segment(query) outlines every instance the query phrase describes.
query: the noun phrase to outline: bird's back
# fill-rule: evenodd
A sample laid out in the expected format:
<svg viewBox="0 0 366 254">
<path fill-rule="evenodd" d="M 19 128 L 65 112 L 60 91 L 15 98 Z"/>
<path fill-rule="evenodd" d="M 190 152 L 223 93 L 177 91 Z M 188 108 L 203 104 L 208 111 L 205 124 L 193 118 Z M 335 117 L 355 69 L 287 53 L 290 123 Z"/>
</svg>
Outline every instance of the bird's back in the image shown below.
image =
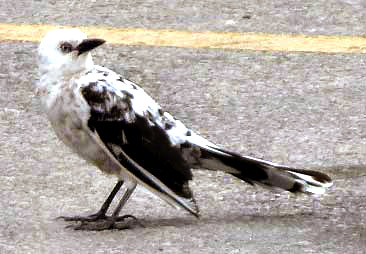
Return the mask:
<svg viewBox="0 0 366 254">
<path fill-rule="evenodd" d="M 90 117 L 87 124 L 91 131 L 95 131 L 114 156 L 119 160 L 121 150 L 125 153 L 133 160 L 180 196 L 190 198 L 191 193 L 188 186 L 188 181 L 192 179 L 192 175 L 190 166 L 185 159 L 181 151 L 181 144 L 186 141 L 183 139 L 187 131 L 183 124 L 176 120 L 167 113 L 163 111 L 159 105 L 148 95 L 142 89 L 132 82 L 123 78 L 114 72 L 102 67 L 96 66 L 95 68 L 86 72 L 78 81 L 80 84 L 80 91 L 90 107 Z"/>
</svg>

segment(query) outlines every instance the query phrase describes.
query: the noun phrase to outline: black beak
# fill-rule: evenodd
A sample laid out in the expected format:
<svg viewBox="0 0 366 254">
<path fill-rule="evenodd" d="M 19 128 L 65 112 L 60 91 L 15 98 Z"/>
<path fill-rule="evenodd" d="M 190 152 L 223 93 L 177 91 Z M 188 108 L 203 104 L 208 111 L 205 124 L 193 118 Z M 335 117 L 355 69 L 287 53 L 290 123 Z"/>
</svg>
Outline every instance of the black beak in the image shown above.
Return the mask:
<svg viewBox="0 0 366 254">
<path fill-rule="evenodd" d="M 91 38 L 93 39 L 85 39 L 75 48 L 78 52 L 78 55 L 80 55 L 93 49 L 105 43 L 105 40 L 101 39 L 95 39 Z"/>
</svg>

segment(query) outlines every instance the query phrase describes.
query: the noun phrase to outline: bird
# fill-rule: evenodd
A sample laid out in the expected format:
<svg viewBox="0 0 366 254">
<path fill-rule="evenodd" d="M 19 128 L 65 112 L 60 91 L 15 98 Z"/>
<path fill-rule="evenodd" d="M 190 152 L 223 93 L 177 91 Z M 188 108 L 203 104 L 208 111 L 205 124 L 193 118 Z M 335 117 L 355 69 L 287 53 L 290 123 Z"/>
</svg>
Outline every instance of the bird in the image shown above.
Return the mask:
<svg viewBox="0 0 366 254">
<path fill-rule="evenodd" d="M 81 222 L 72 228 L 84 230 L 102 230 L 122 228 L 118 223 L 133 215 L 120 216 L 120 212 L 138 185 L 142 186 L 174 207 L 183 209 L 199 218 L 199 209 L 189 184 L 193 177 L 192 169 L 205 169 L 213 171 L 223 171 L 249 184 L 284 190 L 294 193 L 323 194 L 333 183 L 331 178 L 323 172 L 293 168 L 249 156 L 244 156 L 214 144 L 198 134 L 167 112 L 138 85 L 110 69 L 94 64 L 91 54 L 92 50 L 107 42 L 103 39 L 89 38 L 80 30 L 76 28 L 50 30 L 43 38 L 38 47 L 38 59 L 39 79 L 36 90 L 46 114 L 58 138 L 62 141 L 83 159 L 94 165 L 106 174 L 117 176 L 117 183 L 97 213 L 86 216 L 62 216 L 63 220 Z M 110 216 L 107 213 L 111 203 L 123 185 L 125 190 L 120 200 Z"/>
</svg>

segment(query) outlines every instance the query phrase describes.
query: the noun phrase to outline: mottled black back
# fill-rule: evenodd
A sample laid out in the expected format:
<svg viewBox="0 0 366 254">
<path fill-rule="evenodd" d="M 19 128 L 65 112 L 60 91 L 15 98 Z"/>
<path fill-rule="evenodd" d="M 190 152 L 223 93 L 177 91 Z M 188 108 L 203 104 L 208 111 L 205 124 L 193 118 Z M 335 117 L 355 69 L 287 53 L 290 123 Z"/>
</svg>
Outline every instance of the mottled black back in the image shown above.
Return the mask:
<svg viewBox="0 0 366 254">
<path fill-rule="evenodd" d="M 163 183 L 178 195 L 187 198 L 192 198 L 192 194 L 187 182 L 192 179 L 192 174 L 189 166 L 182 156 L 179 147 L 173 147 L 165 130 L 159 126 L 150 124 L 147 118 L 134 114 L 131 104 L 131 99 L 133 99 L 133 95 L 127 94 L 122 98 L 109 90 L 106 94 L 103 88 L 98 90 L 92 85 L 82 88 L 82 93 L 91 108 L 91 116 L 88 122 L 88 126 L 92 131 L 96 131 L 102 140 L 118 160 L 123 159 L 112 149 L 113 145 L 117 145 L 132 159 L 142 167 L 156 177 Z M 146 177 L 132 168 L 126 168 L 143 181 L 155 189 L 157 187 Z M 107 106 L 109 101 L 118 101 L 112 106 Z M 120 161 L 124 167 L 129 165 L 124 162 Z M 120 116 L 127 115 L 128 120 Z M 104 102 L 101 101 L 101 97 L 105 98 Z M 96 95 L 99 91 L 100 95 Z"/>
</svg>

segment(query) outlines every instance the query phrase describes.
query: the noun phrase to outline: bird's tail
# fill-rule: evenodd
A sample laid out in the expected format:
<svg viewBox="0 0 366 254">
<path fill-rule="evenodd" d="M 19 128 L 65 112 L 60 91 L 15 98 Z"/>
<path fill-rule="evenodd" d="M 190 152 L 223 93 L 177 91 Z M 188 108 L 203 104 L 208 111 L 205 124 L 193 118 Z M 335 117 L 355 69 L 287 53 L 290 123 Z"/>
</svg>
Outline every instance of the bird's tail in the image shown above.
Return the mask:
<svg viewBox="0 0 366 254">
<path fill-rule="evenodd" d="M 200 166 L 207 169 L 224 171 L 233 175 L 234 176 L 251 184 L 257 184 L 268 187 L 281 189 L 296 193 L 301 192 L 311 194 L 322 194 L 332 185 L 332 181 L 330 177 L 323 173 L 315 171 L 295 169 L 254 158 L 240 155 L 217 147 L 206 144 L 204 146 L 200 146 L 201 155 L 199 160 L 200 162 Z"/>
</svg>

